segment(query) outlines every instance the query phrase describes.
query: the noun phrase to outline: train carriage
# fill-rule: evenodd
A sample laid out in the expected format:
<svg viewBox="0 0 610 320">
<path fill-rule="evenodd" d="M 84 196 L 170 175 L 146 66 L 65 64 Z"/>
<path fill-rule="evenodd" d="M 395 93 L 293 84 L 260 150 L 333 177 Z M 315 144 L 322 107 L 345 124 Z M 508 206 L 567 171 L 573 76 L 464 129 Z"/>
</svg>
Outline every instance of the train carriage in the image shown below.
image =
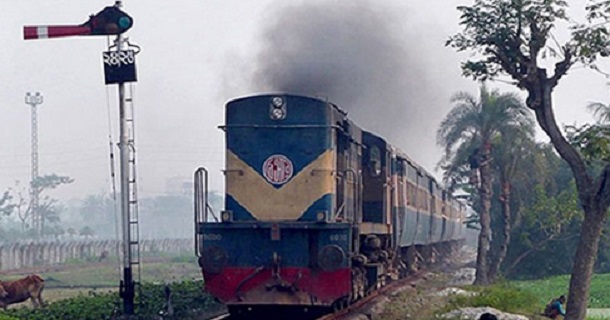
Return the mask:
<svg viewBox="0 0 610 320">
<path fill-rule="evenodd" d="M 227 103 L 225 123 L 222 127 L 226 137 L 225 207 L 218 222 L 209 221 L 202 201 L 202 178 L 199 170 L 196 176 L 196 248 L 205 282 L 205 289 L 228 307 L 232 313 L 247 312 L 254 308 L 286 306 L 304 309 L 341 306 L 356 300 L 389 281 L 416 269 L 416 261 L 421 252 L 427 260 L 426 250 L 445 242 L 460 242 L 463 210 L 426 171 L 379 135 L 361 129 L 347 118 L 347 114 L 335 105 L 321 99 L 285 94 L 269 94 L 236 99 Z"/>
<path fill-rule="evenodd" d="M 417 206 L 417 190 L 418 168 L 414 163 L 406 158 L 403 158 L 403 168 L 406 181 L 406 206 L 403 232 L 400 244 L 401 247 L 409 247 L 414 245 L 416 240 L 417 235 L 423 233 L 417 229 L 422 224 L 419 224 L 419 214 Z"/>
<path fill-rule="evenodd" d="M 442 190 L 436 180 L 431 176 L 429 176 L 429 190 L 431 207 L 430 238 L 429 243 L 438 243 L 442 241 L 443 231 L 443 225 L 442 212 L 443 208 L 442 195 Z"/>
<path fill-rule="evenodd" d="M 430 177 L 426 174 L 420 168 L 417 173 L 417 183 L 416 187 L 417 191 L 416 198 L 418 217 L 418 228 L 415 240 L 415 245 L 424 246 L 430 243 L 431 222 L 432 218 L 430 210 L 430 199 L 431 199 L 429 191 Z"/>
</svg>

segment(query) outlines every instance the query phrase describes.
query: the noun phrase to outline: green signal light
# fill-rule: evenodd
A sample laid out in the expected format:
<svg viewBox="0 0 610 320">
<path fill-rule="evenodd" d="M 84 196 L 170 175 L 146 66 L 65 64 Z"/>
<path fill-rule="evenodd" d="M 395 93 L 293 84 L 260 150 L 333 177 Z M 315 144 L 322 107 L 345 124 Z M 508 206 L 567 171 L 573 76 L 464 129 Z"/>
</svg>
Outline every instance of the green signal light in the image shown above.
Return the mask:
<svg viewBox="0 0 610 320">
<path fill-rule="evenodd" d="M 124 17 L 119 18 L 118 24 L 120 28 L 124 29 L 129 28 L 132 24 L 132 19 L 126 16 L 122 16 Z"/>
</svg>

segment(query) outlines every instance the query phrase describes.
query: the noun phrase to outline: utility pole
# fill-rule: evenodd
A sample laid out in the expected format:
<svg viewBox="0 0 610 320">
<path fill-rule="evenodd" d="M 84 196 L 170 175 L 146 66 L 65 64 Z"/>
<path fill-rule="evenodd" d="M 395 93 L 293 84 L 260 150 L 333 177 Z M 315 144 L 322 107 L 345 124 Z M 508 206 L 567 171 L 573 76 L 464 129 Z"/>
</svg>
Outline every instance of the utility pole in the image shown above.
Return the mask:
<svg viewBox="0 0 610 320">
<path fill-rule="evenodd" d="M 40 214 L 39 209 L 39 195 L 38 178 L 39 174 L 38 167 L 38 156 L 37 111 L 36 107 L 43 103 L 43 95 L 38 92 L 34 94 L 27 92 L 25 98 L 25 103 L 31 106 L 31 164 L 30 201 L 30 211 L 32 222 L 32 227 L 34 228 L 37 238 L 42 237 L 43 219 L 44 219 Z"/>
</svg>

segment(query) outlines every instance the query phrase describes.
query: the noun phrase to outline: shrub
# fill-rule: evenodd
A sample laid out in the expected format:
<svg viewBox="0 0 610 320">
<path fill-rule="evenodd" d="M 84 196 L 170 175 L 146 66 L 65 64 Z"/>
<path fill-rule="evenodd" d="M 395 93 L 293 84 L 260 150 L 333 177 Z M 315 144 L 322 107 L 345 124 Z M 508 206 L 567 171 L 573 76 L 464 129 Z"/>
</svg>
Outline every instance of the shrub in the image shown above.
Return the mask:
<svg viewBox="0 0 610 320">
<path fill-rule="evenodd" d="M 178 320 L 181 316 L 186 316 L 194 313 L 216 307 L 217 304 L 212 297 L 202 292 L 203 285 L 203 281 L 185 281 L 168 284 L 171 293 L 174 313 Z M 144 284 L 142 288 L 141 302 L 136 314 L 146 317 L 151 317 L 157 315 L 162 311 L 164 311 L 167 307 L 165 296 L 165 285 L 155 284 Z"/>
<path fill-rule="evenodd" d="M 14 320 L 19 319 L 42 320 L 94 320 L 111 319 L 115 316 L 121 316 L 122 302 L 117 292 L 98 293 L 91 291 L 87 294 L 50 303 L 47 307 L 40 309 L 18 308 L 9 310 L 4 313 L 0 313 L 0 320 Z M 214 302 L 212 297 L 202 292 L 203 281 L 185 281 L 168 284 L 171 293 L 175 319 L 181 319 L 195 313 L 218 307 L 218 304 Z M 151 284 L 143 284 L 140 290 L 136 290 L 136 313 L 138 319 L 151 319 L 158 315 L 167 308 L 165 296 L 165 285 Z"/>
</svg>

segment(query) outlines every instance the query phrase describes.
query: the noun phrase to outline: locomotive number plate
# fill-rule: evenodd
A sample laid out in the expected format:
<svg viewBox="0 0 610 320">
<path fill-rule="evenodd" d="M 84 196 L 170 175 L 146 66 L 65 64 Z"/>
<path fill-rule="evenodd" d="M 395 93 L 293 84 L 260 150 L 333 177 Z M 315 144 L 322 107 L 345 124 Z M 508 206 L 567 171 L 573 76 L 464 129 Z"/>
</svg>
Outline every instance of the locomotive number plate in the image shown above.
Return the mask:
<svg viewBox="0 0 610 320">
<path fill-rule="evenodd" d="M 222 235 L 220 234 L 214 234 L 206 233 L 204 234 L 203 235 L 203 239 L 209 241 L 217 241 L 222 240 Z"/>
<path fill-rule="evenodd" d="M 331 235 L 330 236 L 330 241 L 337 242 L 343 242 L 348 240 L 347 234 L 333 234 Z"/>
</svg>

